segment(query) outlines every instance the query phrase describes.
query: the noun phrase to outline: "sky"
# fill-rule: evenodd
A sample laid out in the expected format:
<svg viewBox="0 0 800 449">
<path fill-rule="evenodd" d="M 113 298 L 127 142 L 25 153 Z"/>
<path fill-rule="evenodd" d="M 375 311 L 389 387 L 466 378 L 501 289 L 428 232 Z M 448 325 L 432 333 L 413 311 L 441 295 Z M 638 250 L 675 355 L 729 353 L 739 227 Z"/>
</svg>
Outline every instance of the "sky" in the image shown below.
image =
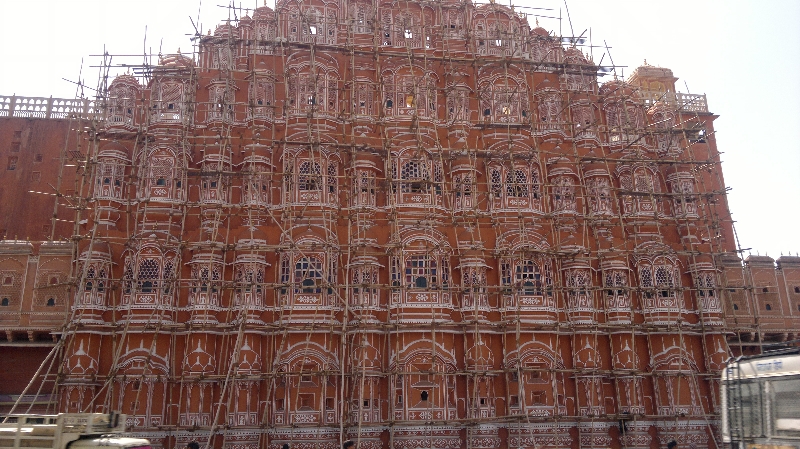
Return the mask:
<svg viewBox="0 0 800 449">
<path fill-rule="evenodd" d="M 709 110 L 720 117 L 715 122 L 717 145 L 722 154 L 725 183 L 730 189 L 729 202 L 741 248 L 752 248 L 751 253 L 772 256 L 800 253 L 800 0 L 666 0 L 515 0 L 518 10 L 539 15 L 540 26 L 557 33 L 592 36 L 594 60 L 621 66 L 617 74 L 626 76 L 641 63 L 670 68 L 679 79 L 676 86 L 679 91 L 708 95 Z M 83 78 L 87 86 L 96 87 L 98 58 L 90 55 L 158 53 L 191 52 L 189 36 L 194 33 L 193 21 L 203 33 L 229 17 L 228 0 L 0 0 L 0 16 L 5 24 L 0 28 L 0 95 L 74 98 L 77 87 L 73 82 Z M 260 6 L 264 0 L 235 1 L 244 8 Z M 115 58 L 113 62 L 141 63 L 142 57 Z M 603 55 L 606 44 L 610 55 Z M 88 87 L 83 94 L 92 96 Z"/>
</svg>

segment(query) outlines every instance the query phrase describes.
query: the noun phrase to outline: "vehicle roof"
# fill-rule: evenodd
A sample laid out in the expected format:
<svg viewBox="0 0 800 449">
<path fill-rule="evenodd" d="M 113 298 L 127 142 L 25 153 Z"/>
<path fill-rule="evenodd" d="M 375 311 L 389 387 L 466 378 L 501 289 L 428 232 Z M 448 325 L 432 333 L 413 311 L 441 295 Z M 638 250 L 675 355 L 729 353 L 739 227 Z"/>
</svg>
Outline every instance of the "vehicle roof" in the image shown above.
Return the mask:
<svg viewBox="0 0 800 449">
<path fill-rule="evenodd" d="M 144 446 L 149 446 L 150 442 L 146 439 L 127 437 L 100 437 L 98 438 L 94 438 L 80 439 L 73 442 L 69 447 L 103 447 L 110 446 L 117 447 L 121 446 L 125 447 Z"/>
<path fill-rule="evenodd" d="M 769 353 L 754 357 L 740 358 L 729 363 L 722 373 L 722 380 L 725 381 L 729 379 L 750 379 L 794 375 L 800 375 L 800 355 L 796 349 L 788 351 L 780 351 L 773 353 Z"/>
</svg>

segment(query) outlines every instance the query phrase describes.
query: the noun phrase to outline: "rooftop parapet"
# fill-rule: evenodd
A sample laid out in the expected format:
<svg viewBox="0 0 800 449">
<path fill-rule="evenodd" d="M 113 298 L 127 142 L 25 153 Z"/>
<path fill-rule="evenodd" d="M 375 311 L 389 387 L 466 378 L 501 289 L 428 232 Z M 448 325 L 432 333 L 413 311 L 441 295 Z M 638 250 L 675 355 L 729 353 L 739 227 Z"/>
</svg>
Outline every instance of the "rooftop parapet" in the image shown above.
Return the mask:
<svg viewBox="0 0 800 449">
<path fill-rule="evenodd" d="M 12 117 L 33 118 L 56 119 L 75 117 L 80 116 L 86 118 L 93 116 L 96 113 L 93 101 L 86 99 L 61 99 L 57 98 L 8 96 L 0 95 L 0 117 Z"/>
</svg>

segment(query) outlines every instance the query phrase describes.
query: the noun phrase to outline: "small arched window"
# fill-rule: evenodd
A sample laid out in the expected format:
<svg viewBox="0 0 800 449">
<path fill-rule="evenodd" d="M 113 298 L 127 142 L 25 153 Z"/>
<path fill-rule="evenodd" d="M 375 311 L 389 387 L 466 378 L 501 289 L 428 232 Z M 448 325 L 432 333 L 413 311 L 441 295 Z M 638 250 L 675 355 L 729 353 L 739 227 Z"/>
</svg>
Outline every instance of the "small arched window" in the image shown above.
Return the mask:
<svg viewBox="0 0 800 449">
<path fill-rule="evenodd" d="M 321 293 L 323 281 L 323 268 L 322 263 L 318 258 L 311 256 L 299 258 L 295 263 L 295 272 L 294 280 L 296 284 L 295 293 Z"/>
<path fill-rule="evenodd" d="M 300 164 L 299 171 L 298 182 L 298 189 L 306 191 L 315 191 L 321 189 L 321 173 L 320 164 L 315 162 L 305 161 Z"/>
<path fill-rule="evenodd" d="M 145 259 L 140 263 L 138 273 L 139 291 L 146 294 L 153 293 L 155 288 L 157 288 L 160 274 L 160 269 L 158 261 L 154 259 Z"/>
</svg>

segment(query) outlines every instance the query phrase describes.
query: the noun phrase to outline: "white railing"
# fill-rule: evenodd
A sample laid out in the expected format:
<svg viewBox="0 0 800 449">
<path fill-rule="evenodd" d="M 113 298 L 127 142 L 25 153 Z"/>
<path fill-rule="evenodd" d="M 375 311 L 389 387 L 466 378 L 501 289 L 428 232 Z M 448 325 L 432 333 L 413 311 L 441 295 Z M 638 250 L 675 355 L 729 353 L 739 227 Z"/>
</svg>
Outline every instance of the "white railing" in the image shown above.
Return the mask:
<svg viewBox="0 0 800 449">
<path fill-rule="evenodd" d="M 0 95 L 0 117 L 13 117 L 53 119 L 75 117 L 82 117 L 87 118 L 96 114 L 93 101 L 86 99 L 60 99 L 56 98 L 8 96 Z"/>
<path fill-rule="evenodd" d="M 649 107 L 658 102 L 662 102 L 672 106 L 676 106 L 678 110 L 696 112 L 708 112 L 708 107 L 706 95 L 682 93 L 662 92 L 640 90 L 639 94 L 645 105 Z"/>
</svg>

